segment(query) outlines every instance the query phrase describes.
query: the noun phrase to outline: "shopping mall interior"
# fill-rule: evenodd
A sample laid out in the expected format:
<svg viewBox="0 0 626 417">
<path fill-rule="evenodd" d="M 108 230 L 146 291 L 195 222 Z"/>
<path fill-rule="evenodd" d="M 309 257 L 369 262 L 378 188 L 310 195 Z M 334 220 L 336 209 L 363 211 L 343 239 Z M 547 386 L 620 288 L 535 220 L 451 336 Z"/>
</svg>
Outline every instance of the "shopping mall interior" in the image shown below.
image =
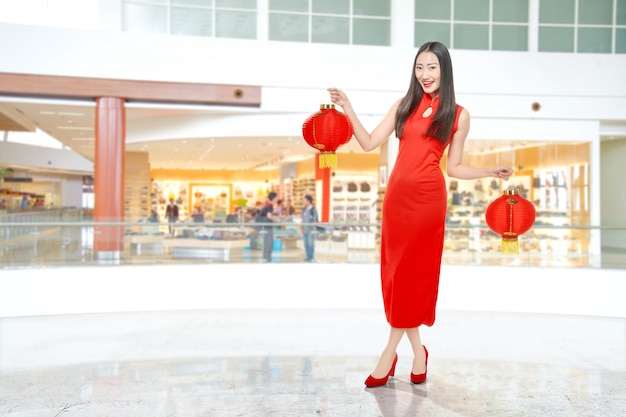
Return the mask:
<svg viewBox="0 0 626 417">
<path fill-rule="evenodd" d="M 179 416 L 538 416 L 623 416 L 626 411 L 626 187 L 620 180 L 626 151 L 626 0 L 478 0 L 470 7 L 459 1 L 391 0 L 82 0 L 11 0 L 0 6 L 0 136 L 0 416 L 86 415 Z M 389 334 L 380 289 L 380 237 L 385 194 L 400 144 L 393 136 L 378 149 L 365 153 L 354 138 L 336 149 L 336 166 L 329 167 L 303 133 L 303 124 L 329 102 L 328 86 L 346 91 L 363 125 L 371 131 L 406 90 L 417 48 L 431 38 L 447 44 L 452 58 L 457 102 L 469 111 L 472 121 L 462 160 L 473 166 L 509 165 L 516 171 L 510 179 L 460 180 L 446 176 L 446 154 L 440 162 L 449 195 L 436 324 L 419 329 L 429 352 L 427 382 L 411 384 L 413 353 L 406 338 L 399 346 L 396 372 L 383 387 L 365 388 L 364 381 L 375 366 Z M 518 237 L 518 253 L 503 253 L 502 237 L 487 225 L 486 210 L 496 199 L 513 189 L 536 209 L 532 228 Z M 272 190 L 278 194 L 282 211 L 274 228 L 270 262 L 263 258 L 264 230 L 253 221 Z M 306 263 L 301 214 L 306 194 L 312 196 L 321 217 L 315 227 L 315 260 Z M 168 221 L 168 204 L 175 204 L 180 215 L 175 224 Z"/>
</svg>

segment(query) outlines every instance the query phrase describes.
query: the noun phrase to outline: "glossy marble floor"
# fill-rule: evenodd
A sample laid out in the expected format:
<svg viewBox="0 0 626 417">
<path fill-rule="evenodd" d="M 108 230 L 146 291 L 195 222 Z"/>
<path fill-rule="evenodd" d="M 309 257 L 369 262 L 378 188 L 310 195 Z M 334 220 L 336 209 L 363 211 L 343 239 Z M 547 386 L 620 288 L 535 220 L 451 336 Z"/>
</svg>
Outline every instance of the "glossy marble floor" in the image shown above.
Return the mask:
<svg viewBox="0 0 626 417">
<path fill-rule="evenodd" d="M 347 309 L 243 310 L 190 311 L 98 314 L 0 319 L 0 416 L 32 417 L 79 416 L 202 416 L 211 417 L 248 416 L 330 416 L 343 417 L 466 416 L 529 417 L 544 416 L 609 417 L 626 415 L 626 319 L 528 314 L 441 311 L 434 327 L 422 330 L 422 337 L 430 353 L 428 381 L 421 386 L 408 383 L 412 357 L 407 339 L 400 344 L 396 375 L 385 387 L 366 389 L 362 382 L 373 368 L 388 334 L 382 311 Z"/>
</svg>

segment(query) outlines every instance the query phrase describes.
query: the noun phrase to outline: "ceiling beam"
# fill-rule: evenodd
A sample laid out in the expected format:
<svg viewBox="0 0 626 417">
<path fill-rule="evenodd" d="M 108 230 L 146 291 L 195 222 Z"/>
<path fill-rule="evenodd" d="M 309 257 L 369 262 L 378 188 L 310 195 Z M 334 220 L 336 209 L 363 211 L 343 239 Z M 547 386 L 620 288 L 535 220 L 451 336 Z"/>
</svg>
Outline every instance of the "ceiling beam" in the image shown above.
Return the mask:
<svg viewBox="0 0 626 417">
<path fill-rule="evenodd" d="M 36 124 L 22 113 L 7 105 L 0 103 L 0 131 L 9 131 L 32 132 L 36 131 Z"/>
<path fill-rule="evenodd" d="M 6 73 L 0 72 L 0 94 L 39 97 L 85 99 L 92 100 L 99 97 L 117 97 L 124 98 L 128 101 L 215 105 L 226 105 L 256 107 L 261 107 L 261 86 L 219 84 L 125 80 L 28 74 Z"/>
</svg>

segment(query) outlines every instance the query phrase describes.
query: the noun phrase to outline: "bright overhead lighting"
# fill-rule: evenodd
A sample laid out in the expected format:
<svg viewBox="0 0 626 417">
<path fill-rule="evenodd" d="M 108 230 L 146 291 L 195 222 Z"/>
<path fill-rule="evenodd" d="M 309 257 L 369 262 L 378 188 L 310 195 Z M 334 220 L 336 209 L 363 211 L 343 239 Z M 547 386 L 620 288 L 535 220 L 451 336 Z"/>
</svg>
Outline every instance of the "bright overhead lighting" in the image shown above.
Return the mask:
<svg viewBox="0 0 626 417">
<path fill-rule="evenodd" d="M 285 156 L 282 160 L 282 162 L 288 163 L 297 162 L 309 159 L 314 157 L 314 155 L 310 154 L 295 154 L 293 155 L 289 155 Z"/>
<path fill-rule="evenodd" d="M 262 111 L 260 108 L 244 106 L 215 105 L 199 104 L 187 104 L 165 103 L 159 103 L 135 101 L 125 103 L 125 107 L 131 109 L 169 109 L 193 111 L 200 111 L 210 113 L 261 113 Z"/>
<path fill-rule="evenodd" d="M 93 131 L 94 129 L 94 127 L 88 127 L 70 126 L 59 126 L 56 128 L 63 130 L 78 130 Z"/>
<path fill-rule="evenodd" d="M 280 168 L 279 167 L 275 165 L 265 165 L 263 166 L 259 166 L 261 167 L 254 168 L 254 170 L 261 171 L 267 171 L 272 170 Z"/>
</svg>

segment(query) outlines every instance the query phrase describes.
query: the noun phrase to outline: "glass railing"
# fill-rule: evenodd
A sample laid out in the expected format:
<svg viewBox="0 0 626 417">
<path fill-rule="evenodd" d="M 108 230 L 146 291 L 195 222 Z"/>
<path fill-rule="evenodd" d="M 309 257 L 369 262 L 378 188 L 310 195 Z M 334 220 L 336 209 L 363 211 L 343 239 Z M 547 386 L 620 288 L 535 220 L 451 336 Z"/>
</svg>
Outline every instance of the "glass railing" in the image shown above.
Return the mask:
<svg viewBox="0 0 626 417">
<path fill-rule="evenodd" d="M 223 262 L 240 263 L 263 261 L 264 230 L 259 230 L 259 224 L 250 222 L 226 223 L 177 223 L 171 226 L 166 223 L 126 222 L 95 223 L 90 219 L 83 219 L 81 210 L 44 210 L 0 216 L 0 268 L 10 268 L 116 264 L 192 263 Z M 483 225 L 467 225 L 449 224 L 447 228 L 442 264 L 457 265 L 490 265 L 626 269 L 626 250 L 602 248 L 601 235 L 609 233 L 614 241 L 626 241 L 626 227 L 567 227 L 539 225 L 519 238 L 519 254 L 502 254 L 500 237 Z M 315 261 L 333 263 L 379 263 L 380 224 L 332 223 L 305 225 L 293 221 L 272 224 L 272 262 L 305 262 L 305 252 L 301 226 L 312 226 L 315 245 Z"/>
</svg>

